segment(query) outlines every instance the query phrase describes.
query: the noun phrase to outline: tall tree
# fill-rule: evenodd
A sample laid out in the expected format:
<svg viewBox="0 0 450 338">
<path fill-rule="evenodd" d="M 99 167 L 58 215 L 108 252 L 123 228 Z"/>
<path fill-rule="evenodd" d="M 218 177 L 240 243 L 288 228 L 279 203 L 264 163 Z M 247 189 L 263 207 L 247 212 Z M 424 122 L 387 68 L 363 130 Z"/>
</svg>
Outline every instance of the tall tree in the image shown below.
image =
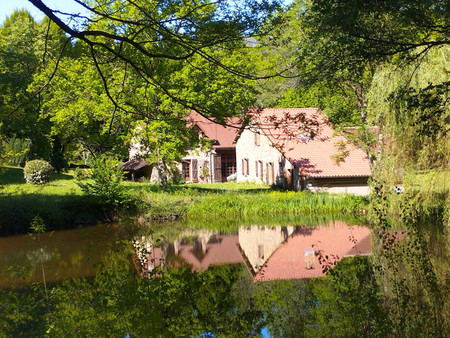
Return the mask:
<svg viewBox="0 0 450 338">
<path fill-rule="evenodd" d="M 31 140 L 31 146 L 35 145 L 40 135 L 38 130 L 42 125 L 39 120 L 39 112 L 37 108 L 39 99 L 31 95 L 27 91 L 28 86 L 33 80 L 33 76 L 38 70 L 40 63 L 40 54 L 36 47 L 39 26 L 28 12 L 23 10 L 15 12 L 5 20 L 0 28 L 0 114 L 2 121 L 2 132 L 7 138 L 16 137 Z M 19 107 L 16 112 L 14 118 L 6 118 L 15 107 Z M 30 154 L 31 157 L 36 149 L 34 146 Z"/>
<path fill-rule="evenodd" d="M 15 12 L 5 20 L 0 28 L 0 114 L 1 132 L 7 140 L 28 139 L 30 146 L 29 157 L 42 157 L 50 160 L 52 149 L 52 139 L 50 133 L 50 124 L 48 120 L 39 115 L 43 101 L 41 93 L 37 94 L 29 90 L 33 85 L 35 79 L 40 73 L 45 71 L 47 66 L 58 56 L 61 49 L 67 39 L 62 31 L 47 18 L 37 23 L 28 12 L 21 10 Z M 67 50 L 71 49 L 69 45 Z"/>
<path fill-rule="evenodd" d="M 115 107 L 105 92 L 103 83 L 99 77 L 95 66 L 92 60 L 83 56 L 75 58 L 64 58 L 60 61 L 58 69 L 52 81 L 47 86 L 47 90 L 42 95 L 43 99 L 41 117 L 50 121 L 52 125 L 52 134 L 58 137 L 67 151 L 87 150 L 93 154 L 111 151 L 126 158 L 126 148 L 131 117 L 125 112 Z M 118 102 L 122 102 L 124 94 L 123 89 L 124 74 L 113 63 L 101 67 L 109 88 L 109 92 Z M 47 81 L 50 73 L 54 71 L 55 63 L 52 61 L 52 66 L 35 78 L 35 82 L 31 91 Z"/>
<path fill-rule="evenodd" d="M 376 139 L 368 127 L 373 123 L 369 115 L 367 94 L 371 89 L 374 79 L 380 67 L 387 62 L 395 64 L 400 69 L 415 60 L 419 61 L 431 50 L 447 45 L 449 28 L 446 18 L 447 3 L 443 1 L 429 1 L 413 2 L 400 0 L 380 1 L 368 3 L 360 0 L 330 1 L 298 1 L 292 4 L 290 10 L 283 14 L 286 23 L 284 28 L 271 45 L 281 46 L 285 44 L 291 51 L 291 59 L 296 61 L 298 81 L 294 86 L 298 90 L 290 90 L 278 100 L 281 104 L 298 103 L 317 103 L 330 117 L 332 122 L 339 125 L 351 124 L 360 126 L 359 138 L 373 164 L 375 157 L 372 144 Z M 309 100 L 312 93 L 316 100 Z"/>
<path fill-rule="evenodd" d="M 278 5 L 276 1 L 243 1 L 237 2 L 225 1 L 211 2 L 206 0 L 198 1 L 190 1 L 168 0 L 155 3 L 143 1 L 76 1 L 88 10 L 90 15 L 77 30 L 57 16 L 55 11 L 45 5 L 45 1 L 37 0 L 29 0 L 71 37 L 87 45 L 94 61 L 97 65 L 100 55 L 111 60 L 120 60 L 123 66 L 135 72 L 142 82 L 154 87 L 188 109 L 194 109 L 206 115 L 217 115 L 217 111 L 209 112 L 211 105 L 206 106 L 194 98 L 180 97 L 175 86 L 165 80 L 165 76 L 185 63 L 199 58 L 207 65 L 212 65 L 233 75 L 252 78 L 256 76 L 229 64 L 216 54 L 217 49 L 231 48 L 241 44 L 244 37 L 263 33 L 262 24 Z M 69 18 L 80 19 L 78 15 L 74 14 Z M 102 77 L 101 67 L 96 68 Z M 229 93 L 228 97 L 232 98 L 234 93 Z"/>
</svg>

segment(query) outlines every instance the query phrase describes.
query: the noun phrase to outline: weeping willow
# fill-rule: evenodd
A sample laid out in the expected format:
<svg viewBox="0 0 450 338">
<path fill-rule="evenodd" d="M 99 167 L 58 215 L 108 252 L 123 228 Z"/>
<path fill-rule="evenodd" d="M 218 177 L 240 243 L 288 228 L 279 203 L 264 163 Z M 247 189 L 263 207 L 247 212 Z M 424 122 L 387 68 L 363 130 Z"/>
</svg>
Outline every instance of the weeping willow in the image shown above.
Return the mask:
<svg viewBox="0 0 450 338">
<path fill-rule="evenodd" d="M 379 68 L 375 76 L 368 95 L 368 112 L 373 124 L 379 126 L 379 151 L 377 164 L 373 176 L 375 182 L 383 182 L 378 188 L 378 194 L 385 194 L 391 201 L 387 204 L 393 213 L 397 205 L 398 217 L 408 213 L 409 217 L 403 217 L 407 223 L 419 217 L 432 215 L 435 220 L 444 221 L 450 230 L 450 221 L 445 219 L 450 213 L 450 176 L 449 172 L 450 146 L 450 99 L 449 95 L 450 79 L 450 46 L 444 46 L 422 52 L 415 62 L 404 64 L 398 60 Z M 405 194 L 394 198 L 387 193 L 396 185 L 404 185 Z"/>
<path fill-rule="evenodd" d="M 450 130 L 450 106 L 448 90 L 450 83 L 450 47 L 446 46 L 425 52 L 413 63 L 403 66 L 394 63 L 381 67 L 375 77 L 368 95 L 368 111 L 375 125 L 380 126 L 383 147 L 381 157 L 383 167 L 388 167 L 395 172 L 396 177 L 401 179 L 404 173 L 411 170 L 420 171 L 427 171 L 431 169 L 442 170 L 448 170 L 448 164 L 450 144 L 448 134 Z"/>
</svg>

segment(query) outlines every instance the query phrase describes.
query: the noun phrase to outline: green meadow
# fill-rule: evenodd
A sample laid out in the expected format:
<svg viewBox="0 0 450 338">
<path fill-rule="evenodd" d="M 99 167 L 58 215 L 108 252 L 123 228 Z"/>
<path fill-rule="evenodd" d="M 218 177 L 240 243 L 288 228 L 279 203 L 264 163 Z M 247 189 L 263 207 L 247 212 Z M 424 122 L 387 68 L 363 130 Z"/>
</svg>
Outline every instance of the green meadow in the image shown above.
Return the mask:
<svg viewBox="0 0 450 338">
<path fill-rule="evenodd" d="M 232 219 L 233 227 L 240 222 L 235 220 L 292 217 L 314 218 L 329 217 L 353 217 L 357 214 L 363 214 L 367 207 L 367 198 L 349 195 L 314 194 L 306 192 L 283 191 L 272 187 L 254 184 L 240 184 L 234 183 L 212 184 L 171 185 L 165 190 L 154 184 L 123 181 L 127 197 L 131 202 L 126 207 L 106 209 L 98 199 L 83 194 L 74 177 L 74 171 L 69 171 L 62 174 L 52 174 L 50 183 L 38 186 L 26 184 L 20 167 L 2 167 L 0 178 L 0 203 L 2 211 L 0 230 L 2 234 L 26 233 L 31 220 L 36 216 L 42 217 L 49 230 L 65 229 L 105 222 L 131 220 L 138 220 L 145 222 L 156 222 L 175 219 L 197 220 L 193 223 L 210 223 L 214 219 Z"/>
</svg>

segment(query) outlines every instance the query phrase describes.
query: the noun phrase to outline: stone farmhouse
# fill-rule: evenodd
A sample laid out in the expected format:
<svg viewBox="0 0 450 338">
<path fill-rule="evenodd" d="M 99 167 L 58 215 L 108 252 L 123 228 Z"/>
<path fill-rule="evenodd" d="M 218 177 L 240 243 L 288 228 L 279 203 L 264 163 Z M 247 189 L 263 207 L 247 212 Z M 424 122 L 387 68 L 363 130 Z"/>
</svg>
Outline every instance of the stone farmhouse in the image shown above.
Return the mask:
<svg viewBox="0 0 450 338">
<path fill-rule="evenodd" d="M 226 121 L 226 126 L 217 123 L 212 119 L 208 119 L 194 111 L 191 111 L 186 119 L 187 126 L 193 129 L 200 139 L 204 138 L 211 141 L 211 146 L 207 148 L 198 147 L 191 149 L 187 149 L 186 153 L 178 167 L 184 178 L 186 183 L 216 183 L 225 182 L 229 176 L 236 173 L 236 138 L 241 127 L 240 118 L 231 118 Z M 153 182 L 158 182 L 158 173 L 155 166 L 152 166 L 149 162 L 138 159 L 148 151 L 144 146 L 137 141 L 133 140 L 130 147 L 129 154 L 129 160 L 121 165 L 127 176 L 133 181 L 142 177 L 148 178 Z"/>
<path fill-rule="evenodd" d="M 276 108 L 251 111 L 250 123 L 242 129 L 236 144 L 237 182 L 259 182 L 269 184 L 281 185 L 288 189 L 299 190 L 322 191 L 337 193 L 344 192 L 363 195 L 369 194 L 367 181 L 371 174 L 370 166 L 365 152 L 348 143 L 344 136 L 336 134 L 328 122 L 325 115 L 317 108 Z"/>
<path fill-rule="evenodd" d="M 372 173 L 366 153 L 350 144 L 345 136 L 336 134 L 322 112 L 317 108 L 268 108 L 250 111 L 250 121 L 244 126 L 239 118 L 230 118 L 224 126 L 193 111 L 187 116 L 187 125 L 195 130 L 200 139 L 204 138 L 210 140 L 212 146 L 205 148 L 199 147 L 188 149 L 179 166 L 186 183 L 214 183 L 225 182 L 232 174 L 238 182 L 252 182 L 282 186 L 287 189 L 297 190 L 322 191 L 334 193 L 344 192 L 362 195 L 369 194 L 367 181 Z M 150 168 L 147 162 L 133 159 L 141 150 L 139 144 L 133 144 L 130 153 L 130 161 L 123 164 L 123 169 L 130 173 L 132 179 L 151 174 L 152 178 L 156 177 L 155 168 Z"/>
</svg>

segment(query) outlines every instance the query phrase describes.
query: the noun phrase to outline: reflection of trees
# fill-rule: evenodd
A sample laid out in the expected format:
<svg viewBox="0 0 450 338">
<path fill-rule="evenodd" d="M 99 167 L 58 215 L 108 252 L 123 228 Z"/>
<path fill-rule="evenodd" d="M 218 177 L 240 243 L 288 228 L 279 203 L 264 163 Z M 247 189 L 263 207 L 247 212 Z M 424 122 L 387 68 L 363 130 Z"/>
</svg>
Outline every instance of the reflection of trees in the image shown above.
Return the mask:
<svg viewBox="0 0 450 338">
<path fill-rule="evenodd" d="M 73 280 L 49 286 L 50 312 L 46 310 L 42 289 L 39 285 L 20 290 L 0 290 L 0 334 L 9 335 L 43 336 L 47 331 L 50 336 L 124 336 L 128 333 L 132 336 L 197 336 L 208 332 L 217 336 L 247 336 L 258 335 L 264 327 L 275 337 L 324 336 L 444 336 L 448 324 L 445 294 L 440 291 L 445 285 L 445 270 L 439 271 L 436 267 L 436 259 L 429 254 L 426 239 L 420 232 L 408 231 L 407 238 L 391 238 L 394 233 L 377 229 L 377 253 L 373 255 L 344 258 L 323 278 L 289 280 L 254 283 L 244 264 L 215 266 L 198 273 L 191 273 L 191 267 L 179 265 L 169 270 L 154 267 L 154 278 L 143 278 L 130 264 L 130 259 L 135 253 L 129 242 L 124 241 L 122 246 L 109 250 L 98 267 L 98 273 L 93 277 Z M 434 249 L 443 247 L 438 243 Z"/>
<path fill-rule="evenodd" d="M 123 336 L 127 333 L 133 336 L 196 336 L 204 332 L 210 332 L 221 335 L 235 335 L 236 331 L 245 336 L 256 330 L 262 313 L 250 307 L 238 307 L 238 296 L 233 289 L 239 275 L 240 266 L 232 265 L 213 268 L 203 273 L 191 274 L 190 269 L 174 269 L 159 278 L 142 278 L 127 271 L 104 271 L 91 280 L 65 283 L 60 287 L 54 301 L 55 311 L 49 317 L 49 322 L 54 325 L 54 334 L 58 335 L 70 332 L 85 336 Z"/>
<path fill-rule="evenodd" d="M 375 277 L 369 258 L 364 256 L 357 256 L 341 260 L 336 266 L 325 278 L 313 280 L 313 293 L 316 304 L 311 309 L 313 326 L 308 327 L 307 336 L 327 336 L 348 337 L 383 336 L 388 335 L 388 319 L 383 307 L 383 302 L 379 292 L 379 284 Z"/>
<path fill-rule="evenodd" d="M 416 229 L 409 228 L 407 236 L 401 240 L 402 234 L 389 231 L 378 228 L 379 248 L 373 260 L 374 268 L 378 281 L 383 284 L 382 293 L 385 303 L 385 307 L 391 322 L 393 335 L 416 336 L 419 331 L 421 336 L 444 337 L 449 328 L 448 303 L 444 290 L 448 289 L 448 280 L 446 280 L 446 269 L 448 269 L 448 262 L 439 262 L 439 257 L 433 257 L 429 246 L 426 242 L 426 234 Z"/>
<path fill-rule="evenodd" d="M 404 336 L 444 337 L 448 329 L 448 302 L 443 291 L 446 289 L 445 268 L 436 268 L 436 258 L 431 255 L 423 233 L 410 228 L 405 238 L 403 233 L 377 227 L 375 240 L 377 247 L 371 257 L 353 257 L 342 260 L 325 278 L 312 280 L 316 306 L 310 308 L 314 324 L 308 328 L 307 335 L 318 336 Z M 448 267 L 448 262 L 443 265 Z"/>
</svg>

